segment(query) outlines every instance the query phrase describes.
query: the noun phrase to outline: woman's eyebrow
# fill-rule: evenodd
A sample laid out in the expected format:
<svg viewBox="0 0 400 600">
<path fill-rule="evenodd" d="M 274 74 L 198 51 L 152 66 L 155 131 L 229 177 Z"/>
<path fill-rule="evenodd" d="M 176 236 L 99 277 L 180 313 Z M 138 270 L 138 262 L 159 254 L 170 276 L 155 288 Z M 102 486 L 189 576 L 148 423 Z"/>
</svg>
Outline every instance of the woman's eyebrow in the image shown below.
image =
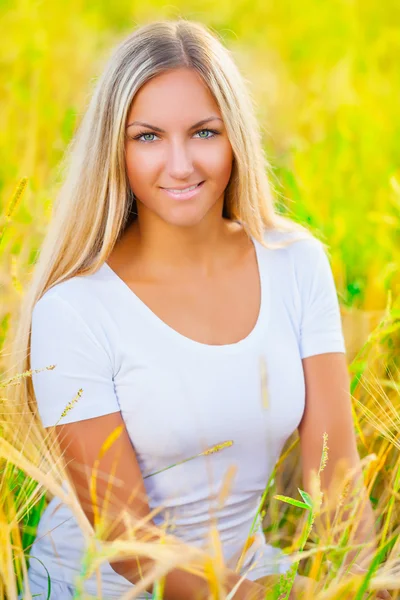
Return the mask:
<svg viewBox="0 0 400 600">
<path fill-rule="evenodd" d="M 139 125 L 153 129 L 153 130 L 161 133 L 165 133 L 165 130 L 147 123 L 139 121 L 135 121 L 127 125 L 126 129 L 133 125 Z M 215 116 L 211 116 L 196 123 L 189 128 L 189 131 L 206 123 L 210 121 L 217 120 L 223 121 L 220 117 Z"/>
</svg>

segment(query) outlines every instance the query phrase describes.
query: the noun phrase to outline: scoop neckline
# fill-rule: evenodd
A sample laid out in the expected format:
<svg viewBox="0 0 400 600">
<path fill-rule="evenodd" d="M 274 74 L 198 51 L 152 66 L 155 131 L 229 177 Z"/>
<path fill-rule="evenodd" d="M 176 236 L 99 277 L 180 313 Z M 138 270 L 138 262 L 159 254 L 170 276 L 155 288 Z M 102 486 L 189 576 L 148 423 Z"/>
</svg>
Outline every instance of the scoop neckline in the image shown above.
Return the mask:
<svg viewBox="0 0 400 600">
<path fill-rule="evenodd" d="M 265 333 L 270 311 L 270 289 L 268 273 L 268 269 L 264 268 L 265 254 L 262 254 L 261 249 L 266 250 L 250 233 L 249 237 L 253 244 L 255 251 L 258 272 L 260 283 L 260 307 L 257 319 L 254 326 L 247 336 L 236 342 L 227 344 L 209 344 L 197 341 L 182 334 L 169 325 L 153 312 L 150 308 L 105 261 L 101 268 L 105 269 L 116 283 L 130 299 L 134 303 L 137 310 L 146 318 L 151 320 L 152 324 L 174 341 L 189 349 L 193 349 L 202 352 L 210 352 L 215 354 L 232 353 L 236 353 L 245 349 L 255 344 L 262 334 Z"/>
</svg>

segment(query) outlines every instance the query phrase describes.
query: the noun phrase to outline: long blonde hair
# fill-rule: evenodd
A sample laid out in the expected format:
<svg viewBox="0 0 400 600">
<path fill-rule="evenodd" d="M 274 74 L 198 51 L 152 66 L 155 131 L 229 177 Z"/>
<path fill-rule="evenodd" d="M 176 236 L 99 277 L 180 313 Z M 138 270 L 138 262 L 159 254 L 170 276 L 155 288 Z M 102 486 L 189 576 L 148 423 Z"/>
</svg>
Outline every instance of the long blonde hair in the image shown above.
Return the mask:
<svg viewBox="0 0 400 600">
<path fill-rule="evenodd" d="M 116 47 L 97 82 L 81 122 L 67 149 L 62 165 L 63 181 L 54 204 L 53 214 L 35 266 L 29 287 L 24 297 L 10 356 L 10 373 L 21 374 L 30 370 L 30 337 L 32 310 L 35 304 L 49 288 L 71 277 L 92 274 L 105 262 L 118 238 L 135 217 L 135 199 L 130 188 L 126 172 L 124 142 L 126 120 L 131 104 L 140 88 L 152 78 L 169 70 L 183 67 L 195 69 L 209 88 L 220 108 L 234 155 L 232 175 L 225 191 L 223 216 L 243 223 L 248 233 L 265 245 L 264 232 L 266 228 L 287 232 L 296 232 L 302 237 L 314 237 L 306 228 L 275 211 L 272 185 L 268 176 L 270 168 L 263 151 L 260 133 L 250 93 L 229 51 L 210 30 L 200 23 L 181 19 L 171 21 L 158 21 L 139 27 Z M 14 405 L 36 412 L 31 377 L 26 377 L 9 391 L 14 395 Z M 292 242 L 291 235 L 282 246 Z"/>
</svg>

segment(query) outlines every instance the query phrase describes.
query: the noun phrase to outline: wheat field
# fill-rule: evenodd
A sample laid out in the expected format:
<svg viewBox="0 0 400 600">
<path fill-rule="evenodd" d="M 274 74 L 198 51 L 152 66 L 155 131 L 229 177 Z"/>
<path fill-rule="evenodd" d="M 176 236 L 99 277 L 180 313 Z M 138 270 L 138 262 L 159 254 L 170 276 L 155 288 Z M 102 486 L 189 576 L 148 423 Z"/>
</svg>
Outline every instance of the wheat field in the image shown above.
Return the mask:
<svg viewBox="0 0 400 600">
<path fill-rule="evenodd" d="M 288 440 L 266 489 L 260 509 L 267 540 L 300 557 L 299 572 L 319 579 L 313 599 L 374 598 L 374 590 L 390 589 L 393 598 L 399 597 L 400 583 L 400 375 L 400 144 L 400 3 L 396 0 L 333 0 L 323 3 L 313 0 L 273 2 L 269 0 L 238 1 L 178 0 L 173 4 L 158 1 L 94 3 L 87 0 L 53 1 L 0 1 L 1 44 L 0 149 L 0 339 L 1 399 L 0 442 L 0 599 L 17 599 L 39 518 L 51 496 L 61 493 L 62 468 L 34 430 L 22 428 L 18 408 L 8 403 L 8 390 L 20 380 L 9 380 L 5 366 L 19 307 L 52 211 L 52 205 L 59 183 L 58 165 L 80 119 L 92 80 L 97 77 L 112 47 L 135 27 L 156 19 L 181 17 L 200 21 L 217 31 L 233 53 L 255 99 L 266 152 L 273 168 L 273 183 L 280 211 L 321 233 L 330 249 L 330 258 L 339 298 L 350 372 L 354 422 L 360 455 L 364 460 L 364 479 L 377 520 L 379 549 L 374 571 L 363 577 L 344 575 L 339 564 L 349 548 L 345 529 L 337 547 L 331 544 L 328 530 L 324 535 L 312 528 L 313 507 L 300 499 L 301 476 L 297 433 Z M 162 573 L 188 557 L 188 552 L 165 544 L 148 544 L 147 552 L 160 563 L 154 597 L 162 599 Z M 105 557 L 135 551 L 137 542 L 114 542 L 100 558 L 90 551 L 81 579 Z M 210 598 L 217 598 L 219 558 L 197 557 L 210 581 Z M 86 533 L 90 535 L 79 507 L 70 494 L 65 499 L 76 512 Z M 284 597 L 287 582 L 280 581 L 270 598 Z"/>
</svg>

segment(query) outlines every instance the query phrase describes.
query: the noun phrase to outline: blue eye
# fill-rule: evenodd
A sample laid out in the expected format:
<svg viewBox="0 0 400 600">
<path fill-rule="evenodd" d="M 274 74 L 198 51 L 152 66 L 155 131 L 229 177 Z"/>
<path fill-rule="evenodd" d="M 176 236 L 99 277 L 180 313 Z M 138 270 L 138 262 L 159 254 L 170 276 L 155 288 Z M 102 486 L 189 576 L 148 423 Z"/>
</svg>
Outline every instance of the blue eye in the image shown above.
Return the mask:
<svg viewBox="0 0 400 600">
<path fill-rule="evenodd" d="M 152 141 L 154 140 L 141 140 L 140 138 L 144 137 L 145 136 L 153 136 L 156 134 L 150 133 L 145 133 L 141 134 L 134 139 L 139 139 L 141 141 L 146 141 L 144 142 Z"/>
<path fill-rule="evenodd" d="M 155 139 L 148 140 L 150 139 L 141 139 L 147 136 L 156 136 L 156 134 L 149 132 L 142 132 L 132 139 L 145 143 L 153 142 L 154 140 Z M 196 132 L 196 134 L 198 134 L 206 132 L 211 134 L 206 137 L 204 136 L 200 136 L 200 139 L 210 139 L 214 137 L 220 133 L 218 131 L 210 129 L 201 129 Z"/>
<path fill-rule="evenodd" d="M 219 133 L 214 130 L 208 129 L 203 129 L 201 130 L 200 130 L 196 133 L 201 133 L 206 132 L 214 134 L 213 135 L 206 137 L 201 138 L 203 139 L 208 139 L 212 137 L 215 137 L 213 136 Z"/>
</svg>

